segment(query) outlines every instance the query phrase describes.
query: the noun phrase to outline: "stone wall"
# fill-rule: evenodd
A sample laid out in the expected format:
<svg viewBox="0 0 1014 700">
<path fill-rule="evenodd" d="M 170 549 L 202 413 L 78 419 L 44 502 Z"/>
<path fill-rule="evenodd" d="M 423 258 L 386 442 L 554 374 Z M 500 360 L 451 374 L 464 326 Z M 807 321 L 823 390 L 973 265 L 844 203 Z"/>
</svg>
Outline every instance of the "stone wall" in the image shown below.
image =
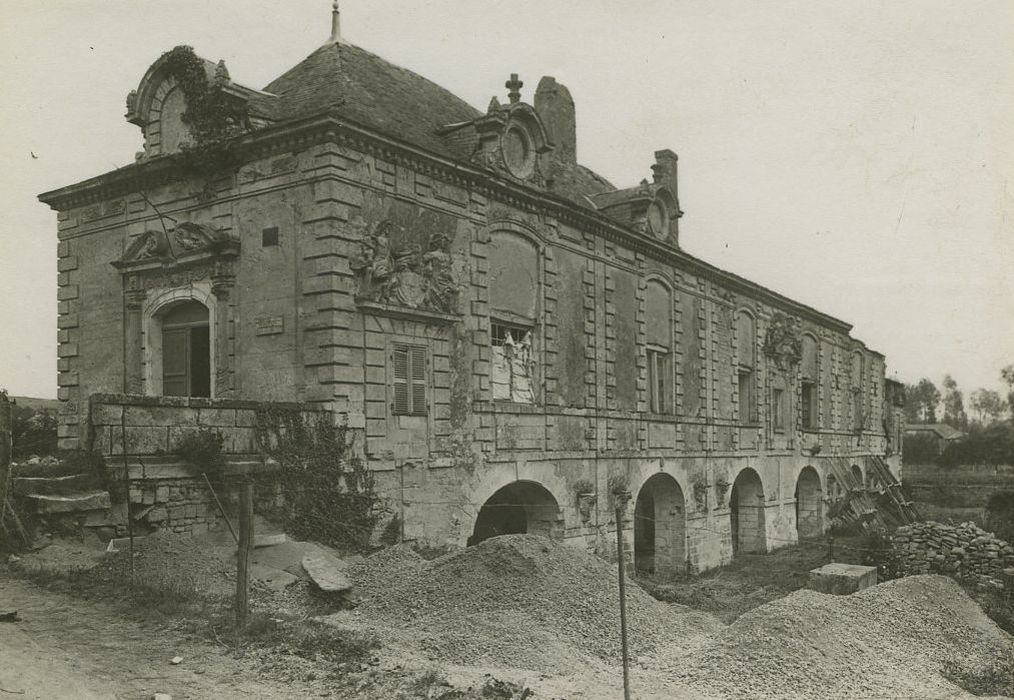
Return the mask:
<svg viewBox="0 0 1014 700">
<path fill-rule="evenodd" d="M 955 526 L 944 525 L 936 522 L 923 522 L 899 528 L 892 537 L 896 567 L 899 574 L 910 575 L 930 573 L 940 573 L 994 587 L 1002 586 L 1003 570 L 1014 566 L 1014 547 L 970 522 Z"/>
<path fill-rule="evenodd" d="M 258 446 L 257 412 L 263 410 L 298 412 L 307 421 L 327 412 L 317 406 L 304 404 L 106 394 L 96 394 L 91 397 L 89 412 L 91 448 L 103 457 L 114 492 L 129 478 L 129 497 L 134 520 L 154 528 L 183 532 L 207 530 L 222 518 L 210 489 L 196 468 L 174 453 L 180 439 L 189 432 L 210 430 L 222 435 L 225 464 L 223 468 L 224 483 L 232 483 L 237 476 L 276 468 L 276 464 L 265 458 Z M 262 489 L 257 493 L 258 505 L 263 509 L 276 508 L 278 495 L 274 490 Z M 218 496 L 228 508 L 235 502 L 235 495 L 230 487 L 219 485 Z"/>
</svg>

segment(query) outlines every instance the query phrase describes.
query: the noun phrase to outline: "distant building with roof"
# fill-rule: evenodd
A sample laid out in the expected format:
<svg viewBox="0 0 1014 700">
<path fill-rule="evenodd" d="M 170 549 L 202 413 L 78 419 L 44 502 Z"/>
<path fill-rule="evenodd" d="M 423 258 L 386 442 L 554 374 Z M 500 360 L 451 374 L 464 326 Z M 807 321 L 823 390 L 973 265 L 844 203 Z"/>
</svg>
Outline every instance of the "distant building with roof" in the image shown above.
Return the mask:
<svg viewBox="0 0 1014 700">
<path fill-rule="evenodd" d="M 949 444 L 955 443 L 965 437 L 966 433 L 947 424 L 941 423 L 929 423 L 925 424 L 905 424 L 905 439 L 908 446 L 912 449 L 912 442 L 916 441 L 922 446 L 919 450 L 920 454 L 924 456 L 927 448 L 932 455 L 940 455 Z"/>
<path fill-rule="evenodd" d="M 349 425 L 405 540 L 464 545 L 504 532 L 529 531 L 605 548 L 614 540 L 613 488 L 627 483 L 634 499 L 623 526 L 640 567 L 662 571 L 703 570 L 729 561 L 735 552 L 765 551 L 827 529 L 831 480 L 841 486 L 885 458 L 887 442 L 885 358 L 850 335 L 850 324 L 700 260 L 682 247 L 676 153 L 661 148 L 644 164 L 645 180 L 620 188 L 578 163 L 575 104 L 567 87 L 548 75 L 527 95 L 517 74 L 506 80 L 507 94 L 480 111 L 436 84 L 342 39 L 336 17 L 331 39 L 261 91 L 233 82 L 227 69 L 180 46 L 153 63 L 127 101 L 127 119 L 142 130 L 144 146 L 133 164 L 39 196 L 58 212 L 60 444 L 96 450 L 134 479 L 130 492 L 153 526 L 186 529 L 208 526 L 216 515 L 172 454 L 182 435 L 202 427 L 218 430 L 233 461 L 263 462 L 257 421 L 265 406 L 328 414 Z"/>
</svg>

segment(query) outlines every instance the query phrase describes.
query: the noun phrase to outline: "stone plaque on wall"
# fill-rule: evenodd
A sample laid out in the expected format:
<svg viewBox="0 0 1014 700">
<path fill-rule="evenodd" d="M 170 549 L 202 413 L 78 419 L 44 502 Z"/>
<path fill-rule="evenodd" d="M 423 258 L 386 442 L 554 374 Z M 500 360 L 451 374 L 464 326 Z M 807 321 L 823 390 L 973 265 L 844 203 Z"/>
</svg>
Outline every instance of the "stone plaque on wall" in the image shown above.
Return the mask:
<svg viewBox="0 0 1014 700">
<path fill-rule="evenodd" d="M 259 336 L 280 334 L 284 332 L 284 320 L 282 315 L 274 316 L 260 317 L 256 319 L 256 334 Z"/>
</svg>

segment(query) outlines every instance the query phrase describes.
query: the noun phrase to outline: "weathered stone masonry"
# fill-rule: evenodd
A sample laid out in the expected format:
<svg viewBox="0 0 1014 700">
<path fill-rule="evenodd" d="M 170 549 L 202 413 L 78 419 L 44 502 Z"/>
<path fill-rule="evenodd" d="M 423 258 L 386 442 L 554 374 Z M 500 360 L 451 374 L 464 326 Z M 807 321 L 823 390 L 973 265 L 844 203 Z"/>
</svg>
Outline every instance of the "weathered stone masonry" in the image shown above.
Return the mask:
<svg viewBox="0 0 1014 700">
<path fill-rule="evenodd" d="M 325 45 L 260 93 L 225 80 L 224 89 L 251 116 L 234 142 L 240 165 L 203 177 L 185 175 L 171 152 L 189 138 L 173 76 L 156 61 L 131 99 L 131 119 L 143 128 L 146 146 L 135 165 L 41 196 L 59 213 L 61 445 L 80 446 L 105 424 L 86 409 L 93 394 L 164 395 L 168 387 L 200 387 L 207 372 L 211 400 L 304 401 L 345 420 L 361 435 L 360 445 L 408 540 L 462 545 L 497 532 L 525 529 L 608 550 L 614 528 L 608 484 L 615 475 L 627 476 L 634 499 L 624 525 L 642 567 L 707 569 L 729 560 L 734 551 L 768 550 L 826 528 L 828 456 L 847 457 L 862 470 L 866 457 L 885 454 L 884 358 L 849 336 L 849 325 L 696 259 L 680 247 L 676 154 L 657 151 L 650 181 L 620 190 L 577 163 L 573 103 L 563 85 L 543 77 L 530 106 L 513 78 L 506 104 L 495 99 L 483 114 L 428 81 L 340 40 Z M 803 383 L 812 384 L 816 405 L 803 416 Z M 193 418 L 175 413 L 165 421 L 166 432 Z M 221 84 L 223 68 L 204 62 Z"/>
</svg>

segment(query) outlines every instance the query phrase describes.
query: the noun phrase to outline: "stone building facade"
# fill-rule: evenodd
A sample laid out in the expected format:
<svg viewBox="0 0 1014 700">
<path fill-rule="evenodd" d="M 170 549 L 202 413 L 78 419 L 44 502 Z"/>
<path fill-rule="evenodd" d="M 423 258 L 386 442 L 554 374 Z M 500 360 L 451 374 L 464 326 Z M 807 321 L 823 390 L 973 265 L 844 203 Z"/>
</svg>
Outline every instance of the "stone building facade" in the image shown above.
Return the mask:
<svg viewBox="0 0 1014 700">
<path fill-rule="evenodd" d="M 225 68 L 177 49 L 155 62 L 129 97 L 127 118 L 143 132 L 144 151 L 127 167 L 39 196 L 58 212 L 60 441 L 64 447 L 89 446 L 120 456 L 165 452 L 174 424 L 246 400 L 296 402 L 331 412 L 361 434 L 361 448 L 407 540 L 463 545 L 506 531 L 540 532 L 595 547 L 612 540 L 612 487 L 626 483 L 633 497 L 624 525 L 641 566 L 663 570 L 702 570 L 728 562 L 735 551 L 763 551 L 824 532 L 831 458 L 849 461 L 859 469 L 886 450 L 884 357 L 851 336 L 849 324 L 697 259 L 681 248 L 676 154 L 661 149 L 645 162 L 645 180 L 620 189 L 578 163 L 574 104 L 566 87 L 547 76 L 526 96 L 517 75 L 506 82 L 507 96 L 478 111 L 442 88 L 343 40 L 337 32 L 326 44 L 260 91 L 234 84 Z M 115 428 L 141 395 L 146 409 L 138 431 Z"/>
</svg>

